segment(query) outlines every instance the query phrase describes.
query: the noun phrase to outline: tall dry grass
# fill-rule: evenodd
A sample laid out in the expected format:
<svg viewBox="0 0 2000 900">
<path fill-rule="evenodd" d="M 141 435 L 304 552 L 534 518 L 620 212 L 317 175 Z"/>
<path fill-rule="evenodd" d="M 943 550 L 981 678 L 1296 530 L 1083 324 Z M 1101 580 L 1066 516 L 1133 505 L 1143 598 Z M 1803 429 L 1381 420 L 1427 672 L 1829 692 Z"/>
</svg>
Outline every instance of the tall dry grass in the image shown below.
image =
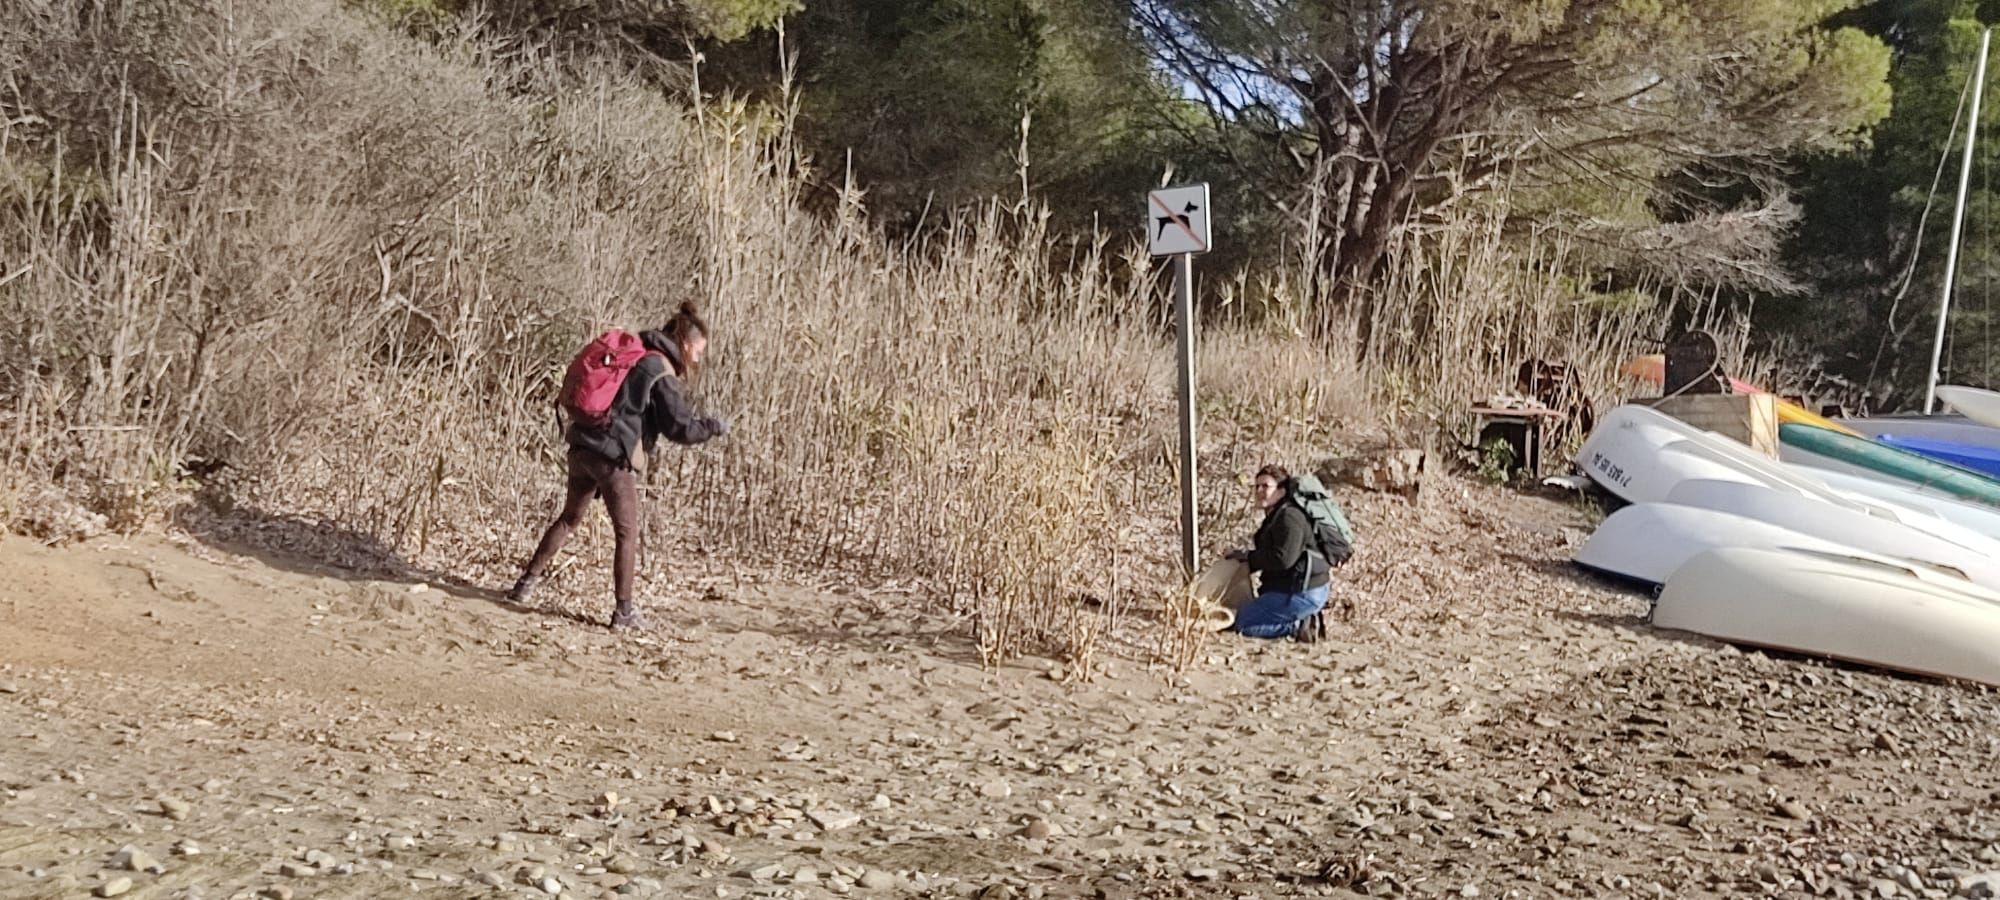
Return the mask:
<svg viewBox="0 0 2000 900">
<path fill-rule="evenodd" d="M 702 301 L 716 332 L 699 402 L 734 421 L 730 438 L 650 461 L 646 591 L 661 597 L 703 570 L 785 579 L 837 578 L 914 586 L 940 615 L 964 622 L 988 662 L 1032 651 L 1064 654 L 1081 675 L 1106 645 L 1139 641 L 1175 586 L 1173 402 L 1164 284 L 1127 235 L 1064 242 L 1019 202 L 963 211 L 920 244 L 886 242 L 870 227 L 859 188 L 828 216 L 802 213 L 803 158 L 787 144 L 784 111 L 678 101 L 614 67 L 497 54 L 475 34 L 421 43 L 335 0 L 110 0 L 80 8 L 60 0 L 10 0 L 0 57 L 0 512 L 12 526 L 60 532 L 50 502 L 114 528 L 138 528 L 196 491 L 281 543 L 334 534 L 382 548 L 409 564 L 498 586 L 510 578 L 557 499 L 562 449 L 549 406 L 567 356 L 600 328 L 654 326 L 684 297 Z M 1528 352 L 1604 353 L 1641 321 L 1567 307 L 1492 235 L 1468 229 L 1470 244 L 1414 243 L 1377 333 L 1411 338 L 1370 348 L 1363 365 L 1307 326 L 1314 304 L 1285 277 L 1219 292 L 1276 304 L 1281 315 L 1219 316 L 1203 330 L 1204 521 L 1211 548 L 1241 540 L 1240 475 L 1270 455 L 1323 450 L 1330 426 L 1377 420 L 1378 402 L 1439 408 Z M 549 582 L 557 604 L 601 616 L 606 575 L 597 564 L 564 567 Z M 607 550 L 601 527 L 576 546 L 594 564 Z"/>
</svg>

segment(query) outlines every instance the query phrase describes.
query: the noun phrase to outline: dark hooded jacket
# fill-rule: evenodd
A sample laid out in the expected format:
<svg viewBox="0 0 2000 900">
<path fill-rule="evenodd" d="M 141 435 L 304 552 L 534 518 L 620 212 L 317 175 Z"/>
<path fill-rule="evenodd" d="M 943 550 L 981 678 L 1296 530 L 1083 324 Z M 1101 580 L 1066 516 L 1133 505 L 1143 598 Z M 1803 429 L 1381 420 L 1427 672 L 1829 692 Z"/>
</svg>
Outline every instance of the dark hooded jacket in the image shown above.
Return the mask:
<svg viewBox="0 0 2000 900">
<path fill-rule="evenodd" d="M 599 430 L 571 424 L 567 437 L 572 446 L 588 450 L 629 468 L 641 443 L 650 453 L 661 435 L 675 443 L 691 446 L 708 440 L 722 432 L 722 425 L 716 419 L 695 415 L 687 402 L 680 376 L 685 370 L 679 346 L 659 330 L 647 330 L 639 336 L 649 352 L 628 373 L 611 408 L 609 425 Z"/>
<path fill-rule="evenodd" d="M 1315 545 L 1312 525 L 1304 510 L 1287 498 L 1268 511 L 1256 534 L 1248 563 L 1260 576 L 1260 592 L 1298 593 L 1329 583 L 1329 568 L 1317 552 L 1310 552 Z"/>
</svg>

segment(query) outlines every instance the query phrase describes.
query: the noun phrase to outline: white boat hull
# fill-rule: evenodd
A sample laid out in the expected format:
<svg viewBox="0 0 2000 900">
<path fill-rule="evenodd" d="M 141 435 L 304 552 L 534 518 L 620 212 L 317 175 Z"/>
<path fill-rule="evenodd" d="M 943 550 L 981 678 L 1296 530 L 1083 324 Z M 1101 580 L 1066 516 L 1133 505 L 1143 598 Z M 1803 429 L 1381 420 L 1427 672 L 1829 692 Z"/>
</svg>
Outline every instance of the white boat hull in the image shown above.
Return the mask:
<svg viewBox="0 0 2000 900">
<path fill-rule="evenodd" d="M 1666 502 L 1732 514 L 1828 542 L 1832 545 L 1954 570 L 1976 583 L 2000 591 L 2000 542 L 1915 509 L 1905 509 L 1894 519 L 1828 504 L 1800 495 L 1749 484 L 1692 479 L 1679 484 L 1669 495 Z M 1778 546 L 1744 543 L 1740 546 Z"/>
<path fill-rule="evenodd" d="M 1625 507 L 1608 516 L 1573 557 L 1573 561 L 1586 568 L 1645 583 L 1659 585 L 1691 559 L 1718 547 L 1745 546 L 1769 548 L 1793 546 L 1837 553 L 1848 548 L 1777 525 L 1726 512 L 1685 505 L 1646 502 Z M 1741 485 L 1753 489 L 1770 490 L 1753 485 Z"/>
<path fill-rule="evenodd" d="M 1904 671 L 2000 685 L 2000 593 L 1940 573 L 1878 561 L 1806 551 L 1739 548 L 1714 549 L 1693 558 L 1669 577 L 1654 608 L 1653 624 L 1735 642 L 1835 658 Z"/>
<path fill-rule="evenodd" d="M 2000 427 L 2000 392 L 1964 386 L 1940 386 L 1936 389 L 1937 397 L 1973 421 L 1986 426 Z"/>
<path fill-rule="evenodd" d="M 1906 509 L 1933 516 L 1991 539 L 2000 540 L 2000 511 L 1965 503 L 1955 498 L 1910 482 L 1884 477 L 1874 477 L 1830 470 L 1819 470 L 1814 473 L 1834 489 L 1861 500 L 1885 506 Z"/>
</svg>

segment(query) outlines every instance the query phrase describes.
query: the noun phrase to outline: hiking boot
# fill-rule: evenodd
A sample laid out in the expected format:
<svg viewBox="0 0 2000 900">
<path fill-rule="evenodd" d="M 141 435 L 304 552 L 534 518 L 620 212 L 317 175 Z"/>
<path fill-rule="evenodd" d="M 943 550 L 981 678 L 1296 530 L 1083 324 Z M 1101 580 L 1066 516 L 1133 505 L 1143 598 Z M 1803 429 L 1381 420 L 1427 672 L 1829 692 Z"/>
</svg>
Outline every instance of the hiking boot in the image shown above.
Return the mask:
<svg viewBox="0 0 2000 900">
<path fill-rule="evenodd" d="M 1316 643 L 1324 639 L 1326 635 L 1326 629 L 1322 612 L 1315 613 L 1298 623 L 1291 636 L 1294 641 L 1302 643 Z"/>
<path fill-rule="evenodd" d="M 610 626 L 613 631 L 638 631 L 647 629 L 649 624 L 644 616 L 634 607 L 624 606 L 615 610 L 611 620 Z"/>
<path fill-rule="evenodd" d="M 525 604 L 532 595 L 538 583 L 538 579 L 532 576 L 522 575 L 507 594 L 508 601 L 518 604 Z"/>
</svg>

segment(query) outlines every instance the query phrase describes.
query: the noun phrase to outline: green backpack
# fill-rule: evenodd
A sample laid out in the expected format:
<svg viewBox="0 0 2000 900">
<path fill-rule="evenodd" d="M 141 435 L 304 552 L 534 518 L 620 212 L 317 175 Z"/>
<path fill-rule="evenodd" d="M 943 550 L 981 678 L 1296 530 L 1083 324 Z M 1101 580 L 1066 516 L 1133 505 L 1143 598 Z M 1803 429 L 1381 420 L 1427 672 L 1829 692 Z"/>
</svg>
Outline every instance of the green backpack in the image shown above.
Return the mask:
<svg viewBox="0 0 2000 900">
<path fill-rule="evenodd" d="M 1311 474 L 1300 474 L 1290 481 L 1288 495 L 1291 502 L 1304 511 L 1313 528 L 1317 552 L 1334 568 L 1350 560 L 1354 550 L 1354 531 L 1342 509 L 1317 477 Z"/>
</svg>

